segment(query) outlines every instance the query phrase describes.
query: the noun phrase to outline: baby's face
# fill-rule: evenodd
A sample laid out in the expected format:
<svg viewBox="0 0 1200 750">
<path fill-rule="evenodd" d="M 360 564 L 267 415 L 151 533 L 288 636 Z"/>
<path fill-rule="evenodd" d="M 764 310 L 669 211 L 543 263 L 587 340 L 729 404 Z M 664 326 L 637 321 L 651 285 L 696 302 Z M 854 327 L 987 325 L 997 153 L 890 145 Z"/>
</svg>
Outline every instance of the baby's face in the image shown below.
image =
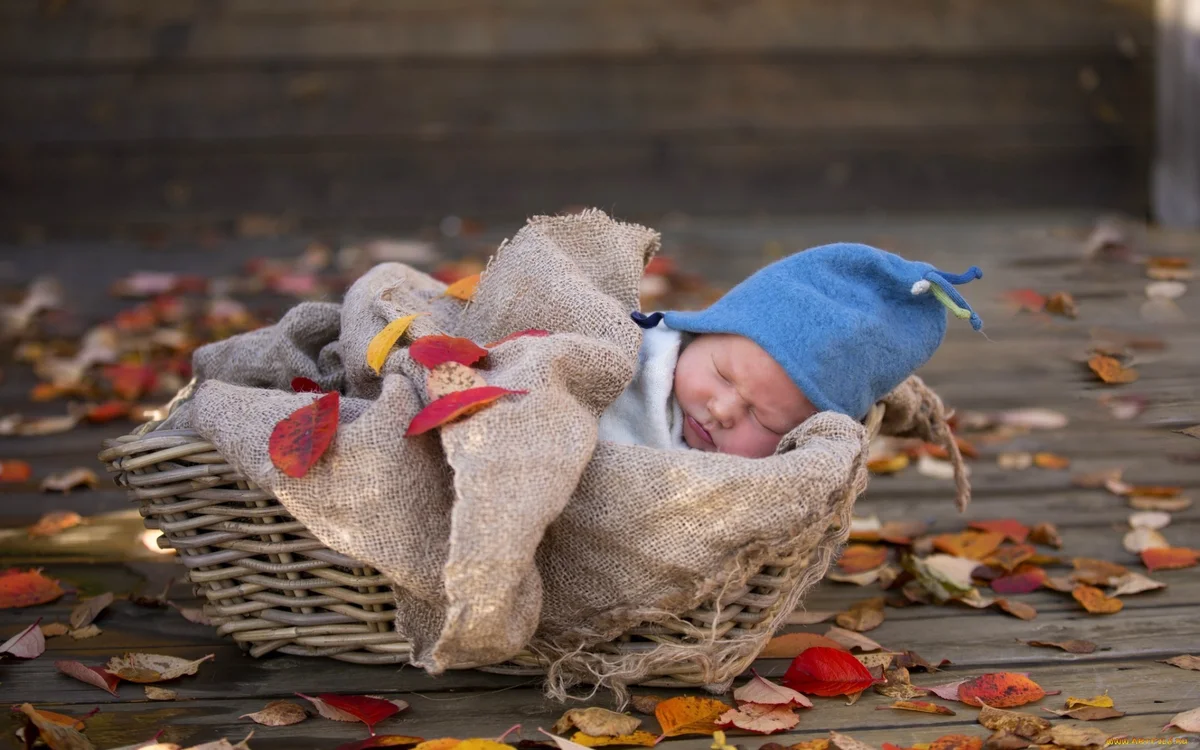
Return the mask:
<svg viewBox="0 0 1200 750">
<path fill-rule="evenodd" d="M 755 458 L 773 455 L 780 438 L 817 411 L 779 364 L 764 350 L 747 337 L 727 334 L 701 334 L 684 348 L 678 360 L 674 377 L 674 394 L 684 414 L 683 437 L 691 448 Z"/>
</svg>

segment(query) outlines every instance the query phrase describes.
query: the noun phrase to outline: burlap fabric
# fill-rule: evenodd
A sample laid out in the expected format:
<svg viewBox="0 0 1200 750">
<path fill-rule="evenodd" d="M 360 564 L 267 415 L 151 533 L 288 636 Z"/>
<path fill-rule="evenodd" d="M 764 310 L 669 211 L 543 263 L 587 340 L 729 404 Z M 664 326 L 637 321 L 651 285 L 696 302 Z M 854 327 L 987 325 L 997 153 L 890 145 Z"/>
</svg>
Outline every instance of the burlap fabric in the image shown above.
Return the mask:
<svg viewBox="0 0 1200 750">
<path fill-rule="evenodd" d="M 622 689 L 673 662 L 701 663 L 711 689 L 722 690 L 761 648 L 769 632 L 739 637 L 700 637 L 698 646 L 663 646 L 645 653 L 614 655 L 591 649 L 637 626 L 668 621 L 744 584 L 770 555 L 810 554 L 773 625 L 779 626 L 809 586 L 822 577 L 838 544 L 845 540 L 852 501 L 865 486 L 865 427 L 842 415 L 822 412 L 785 436 L 774 456 L 758 459 L 689 451 L 664 451 L 597 441 L 597 418 L 633 377 L 642 330 L 630 319 L 644 265 L 660 247 L 657 232 L 591 211 L 569 216 L 535 218 L 496 252 L 470 304 L 442 296 L 445 285 L 403 264 L 381 264 L 356 281 L 341 304 L 301 302 L 275 325 L 202 347 L 193 356 L 198 389 L 175 409 L 161 428 L 193 427 L 251 480 L 271 493 L 324 544 L 379 570 L 393 582 L 397 605 L 396 630 L 413 642 L 413 663 L 430 672 L 497 664 L 526 647 L 550 661 L 548 691 L 559 699 L 577 681 Z M 483 343 L 529 328 L 548 329 L 550 336 L 518 338 L 494 348 L 477 368 L 489 384 L 524 391 L 443 429 L 406 439 L 405 426 L 427 402 L 425 368 L 411 360 L 404 343 L 422 335 L 447 332 Z M 340 430 L 330 451 L 301 479 L 290 478 L 272 466 L 267 443 L 274 424 L 314 398 L 289 389 L 296 375 L 343 393 Z M 938 436 L 941 403 L 914 378 L 892 394 L 887 424 L 892 432 Z M 377 376 L 365 363 L 367 344 L 389 321 L 414 312 L 431 313 L 417 319 Z"/>
</svg>

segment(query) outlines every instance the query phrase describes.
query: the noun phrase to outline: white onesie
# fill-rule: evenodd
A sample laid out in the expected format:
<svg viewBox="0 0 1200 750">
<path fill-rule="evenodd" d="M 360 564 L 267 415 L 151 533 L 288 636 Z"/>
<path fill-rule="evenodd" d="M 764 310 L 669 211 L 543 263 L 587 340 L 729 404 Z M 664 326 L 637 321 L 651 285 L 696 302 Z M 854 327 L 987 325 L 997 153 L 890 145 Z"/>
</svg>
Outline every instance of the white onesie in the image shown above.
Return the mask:
<svg viewBox="0 0 1200 750">
<path fill-rule="evenodd" d="M 602 414 L 599 423 L 599 439 L 623 444 L 640 445 L 662 449 L 690 450 L 683 438 L 683 417 L 681 409 L 673 395 L 673 382 L 683 334 L 661 322 L 655 327 L 644 329 L 637 370 L 632 381 L 624 391 Z"/>
</svg>

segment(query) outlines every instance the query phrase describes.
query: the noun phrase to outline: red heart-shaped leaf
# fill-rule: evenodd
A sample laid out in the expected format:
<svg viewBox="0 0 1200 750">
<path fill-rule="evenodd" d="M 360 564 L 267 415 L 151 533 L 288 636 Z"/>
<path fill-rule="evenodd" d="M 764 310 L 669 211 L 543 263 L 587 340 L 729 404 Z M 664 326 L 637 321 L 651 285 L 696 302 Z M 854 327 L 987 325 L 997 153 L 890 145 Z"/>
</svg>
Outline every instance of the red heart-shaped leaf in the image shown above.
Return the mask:
<svg viewBox="0 0 1200 750">
<path fill-rule="evenodd" d="M 858 692 L 878 682 L 858 659 L 844 651 L 826 647 L 810 647 L 793 659 L 781 681 L 788 687 L 799 692 L 828 697 Z"/>
<path fill-rule="evenodd" d="M 485 344 L 484 347 L 490 349 L 517 338 L 528 336 L 537 337 L 544 337 L 549 335 L 548 331 L 540 329 L 528 329 L 512 333 L 498 340 Z"/>
<path fill-rule="evenodd" d="M 479 346 L 469 339 L 439 334 L 420 337 L 414 340 L 409 347 L 409 353 L 412 359 L 430 369 L 445 362 L 453 361 L 463 365 L 470 366 L 488 354 L 487 350 Z"/>
<path fill-rule="evenodd" d="M 269 439 L 269 451 L 272 462 L 278 469 L 290 477 L 299 478 L 304 476 L 329 447 L 338 429 L 339 405 L 339 392 L 333 391 L 298 409 L 286 418 L 277 423 Z"/>
<path fill-rule="evenodd" d="M 299 393 L 305 392 L 320 393 L 325 391 L 316 382 L 306 377 L 298 376 L 291 380 L 291 386 L 294 392 Z"/>
<path fill-rule="evenodd" d="M 406 437 L 419 435 L 480 409 L 505 395 L 528 393 L 524 390 L 511 390 L 496 386 L 483 386 L 454 392 L 441 397 L 433 401 L 412 418 L 405 433 Z"/>
</svg>

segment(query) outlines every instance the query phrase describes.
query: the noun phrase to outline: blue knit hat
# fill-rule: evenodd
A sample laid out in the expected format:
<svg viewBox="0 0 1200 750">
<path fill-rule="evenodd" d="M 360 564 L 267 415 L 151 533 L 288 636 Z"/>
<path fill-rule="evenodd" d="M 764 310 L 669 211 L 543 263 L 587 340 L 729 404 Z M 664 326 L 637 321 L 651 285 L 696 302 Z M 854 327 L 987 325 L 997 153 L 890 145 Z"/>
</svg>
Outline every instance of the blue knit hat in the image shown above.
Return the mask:
<svg viewBox="0 0 1200 750">
<path fill-rule="evenodd" d="M 927 263 L 914 261 L 863 244 L 837 243 L 799 252 L 768 265 L 744 280 L 705 310 L 693 312 L 668 311 L 662 314 L 668 327 L 687 332 L 736 334 L 749 338 L 771 354 L 817 409 L 837 411 L 861 420 L 871 406 L 930 359 L 942 341 L 946 328 L 946 311 L 969 321 L 975 330 L 982 330 L 982 321 L 953 287 L 983 276 L 977 266 L 960 275 L 946 274 Z"/>
</svg>

